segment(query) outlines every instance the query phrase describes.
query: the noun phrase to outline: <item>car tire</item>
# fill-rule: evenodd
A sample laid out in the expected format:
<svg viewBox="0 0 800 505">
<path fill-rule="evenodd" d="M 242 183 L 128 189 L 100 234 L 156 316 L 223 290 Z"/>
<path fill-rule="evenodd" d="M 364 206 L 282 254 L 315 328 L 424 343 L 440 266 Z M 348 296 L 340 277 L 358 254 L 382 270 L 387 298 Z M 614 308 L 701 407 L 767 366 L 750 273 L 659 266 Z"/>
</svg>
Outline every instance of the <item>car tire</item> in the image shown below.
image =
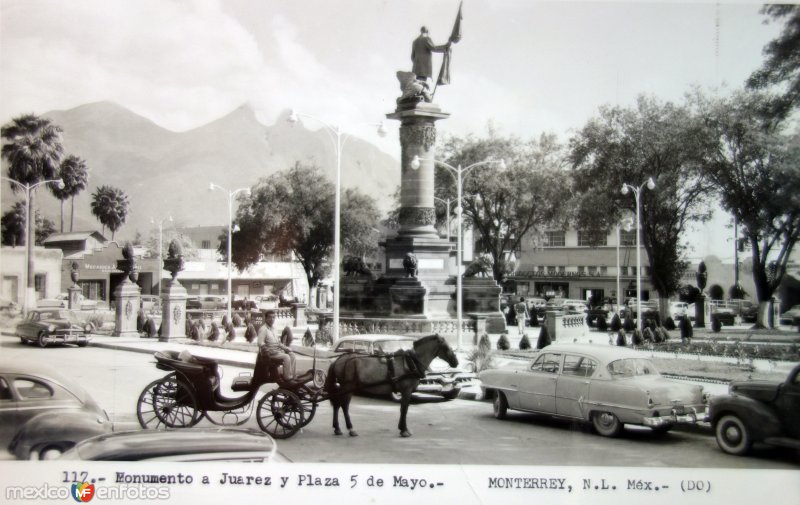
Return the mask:
<svg viewBox="0 0 800 505">
<path fill-rule="evenodd" d="M 49 342 L 49 338 L 46 332 L 43 331 L 38 334 L 37 343 L 39 347 L 44 348 L 48 346 Z"/>
<path fill-rule="evenodd" d="M 753 441 L 749 430 L 743 421 L 737 416 L 733 414 L 729 414 L 721 417 L 715 424 L 714 429 L 717 442 L 722 451 L 732 455 L 743 455 L 747 454 L 752 446 Z"/>
<path fill-rule="evenodd" d="M 505 419 L 507 415 L 508 405 L 507 400 L 505 396 L 502 392 L 498 391 L 495 395 L 493 402 L 493 411 L 495 419 Z"/>
<path fill-rule="evenodd" d="M 88 341 L 84 340 L 83 341 L 79 341 L 77 344 L 78 347 L 86 347 L 88 345 Z"/>
<path fill-rule="evenodd" d="M 623 428 L 623 423 L 620 422 L 615 414 L 608 412 L 595 412 L 592 416 L 592 423 L 595 430 L 600 435 L 608 437 L 615 437 L 619 435 Z"/>
<path fill-rule="evenodd" d="M 40 449 L 32 450 L 29 455 L 30 460 L 53 460 L 59 458 L 64 452 L 60 446 L 46 446 Z"/>
<path fill-rule="evenodd" d="M 22 345 L 27 345 L 29 342 L 29 340 L 24 337 L 19 337 Z"/>
</svg>

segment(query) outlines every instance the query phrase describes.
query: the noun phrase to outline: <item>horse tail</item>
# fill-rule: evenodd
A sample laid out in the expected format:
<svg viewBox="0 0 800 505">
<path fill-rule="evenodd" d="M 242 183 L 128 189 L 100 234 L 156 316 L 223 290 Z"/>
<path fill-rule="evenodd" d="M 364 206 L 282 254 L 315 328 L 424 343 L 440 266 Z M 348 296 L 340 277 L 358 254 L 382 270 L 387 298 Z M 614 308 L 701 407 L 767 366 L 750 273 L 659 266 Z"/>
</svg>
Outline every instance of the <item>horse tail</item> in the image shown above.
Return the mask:
<svg viewBox="0 0 800 505">
<path fill-rule="evenodd" d="M 337 388 L 337 381 L 336 366 L 340 358 L 336 358 L 338 359 L 333 360 L 329 366 L 327 375 L 324 387 L 324 389 L 330 399 L 335 395 Z"/>
</svg>

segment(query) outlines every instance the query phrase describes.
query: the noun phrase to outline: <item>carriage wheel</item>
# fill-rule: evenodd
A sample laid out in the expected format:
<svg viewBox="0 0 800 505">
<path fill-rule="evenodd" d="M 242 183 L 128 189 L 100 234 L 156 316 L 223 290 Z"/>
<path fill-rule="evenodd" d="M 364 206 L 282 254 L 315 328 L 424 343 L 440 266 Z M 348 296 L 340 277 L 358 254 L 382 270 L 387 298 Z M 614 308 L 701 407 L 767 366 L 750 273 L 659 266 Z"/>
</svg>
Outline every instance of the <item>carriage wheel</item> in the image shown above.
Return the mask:
<svg viewBox="0 0 800 505">
<path fill-rule="evenodd" d="M 252 402 L 248 402 L 245 406 L 236 409 L 221 411 L 205 411 L 205 417 L 211 422 L 216 425 L 225 426 L 240 426 L 248 421 L 252 413 Z"/>
<path fill-rule="evenodd" d="M 316 411 L 317 405 L 321 399 L 321 394 L 319 390 L 313 389 L 307 386 L 301 386 L 297 392 L 303 411 L 303 419 L 301 427 L 305 427 L 310 423 L 314 416 Z"/>
<path fill-rule="evenodd" d="M 137 406 L 137 416 L 140 424 L 143 428 L 188 427 L 195 425 L 202 419 L 203 412 L 197 408 L 197 401 L 193 390 L 173 373 L 163 378 L 153 381 L 144 389 L 140 395 Z"/>
<path fill-rule="evenodd" d="M 259 402 L 257 412 L 257 420 L 261 429 L 277 439 L 285 439 L 291 437 L 302 427 L 304 419 L 304 410 L 300 398 L 290 391 L 281 388 L 266 393 Z"/>
</svg>

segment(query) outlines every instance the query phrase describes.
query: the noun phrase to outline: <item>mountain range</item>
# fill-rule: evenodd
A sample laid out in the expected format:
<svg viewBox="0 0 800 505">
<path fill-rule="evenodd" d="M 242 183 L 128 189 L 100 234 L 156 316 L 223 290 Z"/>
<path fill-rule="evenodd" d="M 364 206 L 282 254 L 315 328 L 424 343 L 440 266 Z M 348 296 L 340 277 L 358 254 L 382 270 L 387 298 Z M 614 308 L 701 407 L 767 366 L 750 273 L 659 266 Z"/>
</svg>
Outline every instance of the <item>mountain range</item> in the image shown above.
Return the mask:
<svg viewBox="0 0 800 505">
<path fill-rule="evenodd" d="M 91 195 L 100 185 L 111 185 L 122 189 L 128 196 L 130 204 L 127 222 L 115 234 L 118 241 L 132 239 L 138 231 L 146 237 L 155 226 L 151 223 L 172 216 L 175 226 L 227 225 L 227 195 L 220 191 L 208 191 L 210 181 L 231 190 L 254 186 L 260 179 L 289 168 L 297 161 L 317 164 L 331 181 L 335 181 L 335 150 L 327 132 L 307 130 L 301 123 L 293 125 L 286 121 L 289 111 L 283 112 L 274 125 L 268 126 L 258 121 L 252 108 L 244 104 L 218 120 L 185 132 L 170 131 L 113 102 L 99 102 L 43 114 L 63 129 L 63 143 L 66 154 L 73 154 L 85 160 L 90 171 L 88 188 L 76 197 L 74 230 L 101 230 L 102 226 L 90 212 Z M 358 138 L 350 138 L 342 153 L 342 186 L 355 188 L 374 197 L 381 211 L 388 211 L 393 201 L 392 196 L 400 182 L 399 162 L 370 143 Z M 60 203 L 47 191 L 39 189 L 36 208 L 60 227 Z M 3 184 L 3 209 L 7 210 L 16 196 Z M 65 204 L 66 232 L 69 227 L 69 200 Z"/>
</svg>

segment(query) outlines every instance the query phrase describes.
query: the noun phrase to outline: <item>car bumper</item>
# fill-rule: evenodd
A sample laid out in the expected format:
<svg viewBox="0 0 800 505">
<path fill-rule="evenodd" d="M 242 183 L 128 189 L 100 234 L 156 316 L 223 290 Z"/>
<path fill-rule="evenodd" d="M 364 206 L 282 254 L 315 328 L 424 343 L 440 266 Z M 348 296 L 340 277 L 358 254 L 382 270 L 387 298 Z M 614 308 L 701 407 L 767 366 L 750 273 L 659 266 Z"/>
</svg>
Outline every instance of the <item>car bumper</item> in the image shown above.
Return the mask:
<svg viewBox="0 0 800 505">
<path fill-rule="evenodd" d="M 81 332 L 56 332 L 48 335 L 49 342 L 56 343 L 81 343 L 89 341 L 89 337 L 85 333 Z"/>
<path fill-rule="evenodd" d="M 473 385 L 475 381 L 470 377 L 436 377 L 432 378 L 428 377 L 428 378 L 421 380 L 416 390 L 416 391 L 424 393 L 445 394 Z"/>
<path fill-rule="evenodd" d="M 705 421 L 707 416 L 705 407 L 691 407 L 683 409 L 671 409 L 669 413 L 650 416 L 643 419 L 643 425 L 650 427 L 658 427 L 667 425 L 682 424 L 694 424 L 700 421 Z"/>
</svg>

